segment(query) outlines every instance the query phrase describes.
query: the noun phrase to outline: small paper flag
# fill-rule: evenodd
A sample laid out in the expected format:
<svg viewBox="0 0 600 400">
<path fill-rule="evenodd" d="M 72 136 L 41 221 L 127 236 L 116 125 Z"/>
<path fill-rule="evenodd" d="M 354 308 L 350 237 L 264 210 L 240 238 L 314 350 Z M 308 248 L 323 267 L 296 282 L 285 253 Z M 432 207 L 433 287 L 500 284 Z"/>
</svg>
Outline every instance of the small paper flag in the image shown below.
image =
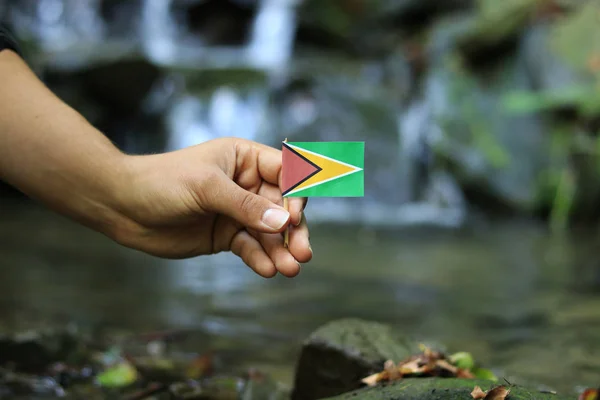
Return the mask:
<svg viewBox="0 0 600 400">
<path fill-rule="evenodd" d="M 364 142 L 286 142 L 282 146 L 282 189 L 284 197 L 364 197 Z"/>
</svg>

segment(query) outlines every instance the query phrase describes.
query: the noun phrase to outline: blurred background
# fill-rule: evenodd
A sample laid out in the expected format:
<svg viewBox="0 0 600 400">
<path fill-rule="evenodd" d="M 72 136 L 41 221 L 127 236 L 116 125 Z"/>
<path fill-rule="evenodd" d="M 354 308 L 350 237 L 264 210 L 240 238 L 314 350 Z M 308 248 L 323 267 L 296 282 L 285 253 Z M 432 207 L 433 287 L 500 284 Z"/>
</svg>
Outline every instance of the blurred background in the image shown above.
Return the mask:
<svg viewBox="0 0 600 400">
<path fill-rule="evenodd" d="M 290 384 L 301 341 L 320 324 L 339 317 L 357 317 L 389 323 L 408 335 L 436 339 L 454 349 L 472 352 L 476 359 L 508 375 L 566 390 L 597 384 L 600 373 L 600 269 L 597 225 L 600 214 L 600 166 L 598 162 L 600 115 L 600 6 L 589 0 L 1 0 L 0 19 L 19 40 L 28 63 L 52 90 L 129 154 L 170 151 L 222 136 L 238 136 L 279 147 L 282 139 L 310 141 L 360 140 L 366 142 L 365 197 L 358 199 L 310 199 L 307 211 L 314 257 L 297 278 L 260 279 L 231 254 L 180 261 L 161 260 L 128 250 L 35 204 L 5 184 L 0 196 L 0 329 L 10 331 L 67 323 L 97 324 L 135 332 L 162 329 L 193 329 L 198 346 L 225 354 L 231 365 L 256 365 Z"/>
</svg>

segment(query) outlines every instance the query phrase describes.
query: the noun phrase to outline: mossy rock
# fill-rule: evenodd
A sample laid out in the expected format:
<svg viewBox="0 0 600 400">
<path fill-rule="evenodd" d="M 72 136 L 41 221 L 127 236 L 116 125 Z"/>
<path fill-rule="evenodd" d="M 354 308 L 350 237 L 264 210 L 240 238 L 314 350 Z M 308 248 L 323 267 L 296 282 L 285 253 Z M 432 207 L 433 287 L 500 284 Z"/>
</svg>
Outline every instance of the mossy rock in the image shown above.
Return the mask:
<svg viewBox="0 0 600 400">
<path fill-rule="evenodd" d="M 471 393 L 475 386 L 479 386 L 482 390 L 486 391 L 498 385 L 498 383 L 484 380 L 449 378 L 410 378 L 389 384 L 360 389 L 337 396 L 328 398 L 331 400 L 371 400 L 379 399 L 394 400 L 473 400 Z M 544 392 L 534 389 L 512 386 L 507 400 L 566 400 L 571 398 L 555 394 Z"/>
<path fill-rule="evenodd" d="M 478 0 L 478 11 L 476 20 L 471 28 L 459 41 L 459 46 L 468 59 L 473 59 L 480 53 L 487 53 L 497 47 L 518 37 L 529 24 L 532 17 L 541 4 L 541 0 L 505 0 L 501 1 L 493 0 Z"/>
<path fill-rule="evenodd" d="M 398 362 L 412 355 L 420 352 L 418 343 L 399 335 L 390 327 L 384 324 L 356 319 L 340 319 L 327 324 L 316 330 L 305 342 L 298 362 L 292 399 L 297 400 L 309 400 L 338 395 L 362 387 L 361 379 L 382 369 L 385 361 L 389 359 Z"/>
</svg>

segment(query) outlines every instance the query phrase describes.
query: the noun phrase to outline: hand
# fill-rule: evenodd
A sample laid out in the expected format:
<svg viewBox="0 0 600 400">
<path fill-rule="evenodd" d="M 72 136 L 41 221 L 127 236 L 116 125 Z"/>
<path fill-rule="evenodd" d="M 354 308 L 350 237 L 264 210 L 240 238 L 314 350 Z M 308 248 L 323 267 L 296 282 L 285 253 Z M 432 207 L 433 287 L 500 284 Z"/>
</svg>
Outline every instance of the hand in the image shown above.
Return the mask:
<svg viewBox="0 0 600 400">
<path fill-rule="evenodd" d="M 278 272 L 288 277 L 297 276 L 301 263 L 308 262 L 312 256 L 306 219 L 303 215 L 306 198 L 289 198 L 289 213 L 282 207 L 283 201 L 280 188 L 281 172 L 281 151 L 247 140 L 228 138 L 213 140 L 199 145 L 168 153 L 143 156 L 127 156 L 128 179 L 120 192 L 120 211 L 123 217 L 114 239 L 123 245 L 165 258 L 181 258 L 230 251 L 237 255 L 258 274 L 264 277 L 273 277 Z M 284 246 L 282 233 L 290 224 L 289 249 Z"/>
<path fill-rule="evenodd" d="M 0 51 L 0 178 L 50 208 L 110 237 L 119 243 L 161 257 L 178 258 L 232 251 L 261 276 L 272 277 L 278 272 L 290 277 L 297 275 L 300 267 L 298 262 L 308 262 L 312 257 L 305 218 L 300 217 L 307 200 L 290 198 L 288 215 L 283 208 L 280 187 L 281 151 L 254 142 L 237 139 L 220 139 L 170 153 L 142 156 L 124 155 L 100 132 L 79 114 L 49 91 L 17 54 L 9 50 Z M 284 247 L 281 233 L 291 224 L 289 249 Z"/>
</svg>

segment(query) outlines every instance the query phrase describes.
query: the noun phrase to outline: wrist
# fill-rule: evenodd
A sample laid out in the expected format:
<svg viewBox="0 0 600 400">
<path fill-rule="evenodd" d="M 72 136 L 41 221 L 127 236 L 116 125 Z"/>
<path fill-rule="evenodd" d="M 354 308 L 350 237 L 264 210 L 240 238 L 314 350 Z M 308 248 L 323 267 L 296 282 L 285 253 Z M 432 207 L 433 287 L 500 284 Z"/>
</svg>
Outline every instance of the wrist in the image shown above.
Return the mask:
<svg viewBox="0 0 600 400">
<path fill-rule="evenodd" d="M 104 234 L 112 239 L 121 235 L 124 228 L 128 225 L 127 221 L 128 217 L 124 214 L 127 192 L 130 188 L 131 174 L 129 164 L 129 156 L 116 150 L 101 155 L 102 162 L 95 165 L 96 172 L 90 171 L 84 176 L 80 176 L 81 186 L 75 186 L 66 194 L 70 199 L 62 203 L 63 210 L 59 210 L 92 229 Z"/>
</svg>

